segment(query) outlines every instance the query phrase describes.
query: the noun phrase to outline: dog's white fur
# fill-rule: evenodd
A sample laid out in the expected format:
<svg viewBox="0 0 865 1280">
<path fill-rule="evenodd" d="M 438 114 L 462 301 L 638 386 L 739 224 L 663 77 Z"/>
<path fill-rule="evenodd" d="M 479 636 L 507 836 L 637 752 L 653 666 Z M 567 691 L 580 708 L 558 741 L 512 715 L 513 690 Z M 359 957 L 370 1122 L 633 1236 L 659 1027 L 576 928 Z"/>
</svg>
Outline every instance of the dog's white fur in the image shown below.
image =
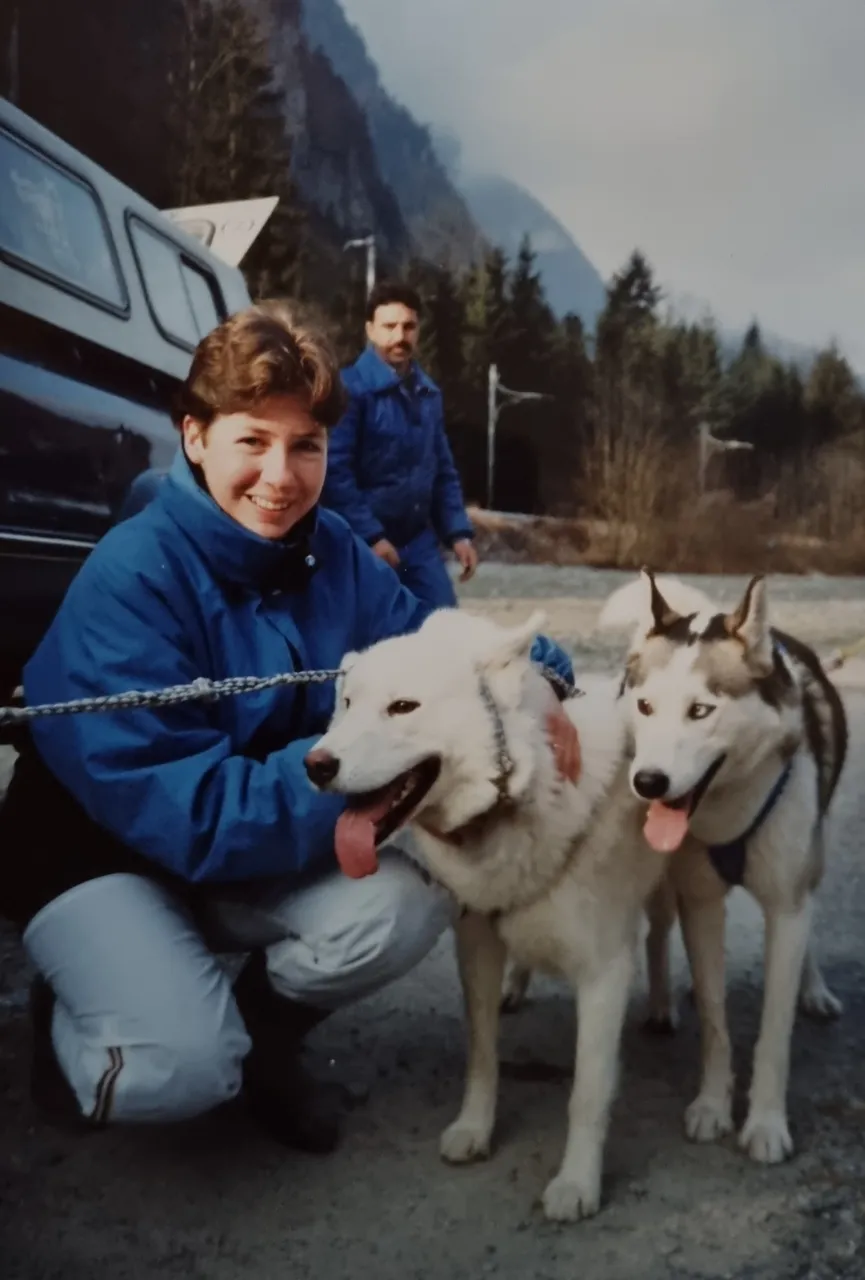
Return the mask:
<svg viewBox="0 0 865 1280">
<path fill-rule="evenodd" d="M 567 1138 L 562 1165 L 543 1195 L 547 1218 L 571 1221 L 597 1212 L 609 1108 L 616 1086 L 618 1054 L 644 902 L 664 873 L 665 858 L 647 848 L 640 831 L 641 808 L 628 786 L 624 724 L 615 680 L 593 680 L 586 694 L 563 705 L 581 735 L 582 769 L 577 785 L 560 781 L 546 733 L 545 716 L 556 705 L 548 684 L 527 658 L 542 615 L 511 631 L 458 610 L 433 613 L 416 634 L 382 642 L 360 655 L 346 655 L 333 723 L 317 745 L 339 760 L 339 773 L 330 787 L 351 794 L 378 789 L 433 754 L 442 760 L 441 775 L 411 817 L 424 864 L 465 909 L 456 926 L 458 956 L 468 1018 L 468 1066 L 462 1110 L 441 1138 L 442 1157 L 460 1163 L 488 1155 L 494 1127 L 498 1084 L 497 1031 L 506 953 L 525 969 L 535 967 L 565 976 L 576 993 L 580 1021 Z M 499 711 L 514 769 L 508 781 L 509 804 L 497 809 L 495 726 L 479 687 L 484 678 Z M 419 705 L 409 714 L 388 714 L 388 706 L 408 699 Z"/>
<path fill-rule="evenodd" d="M 696 1141 L 713 1140 L 732 1130 L 731 1097 L 734 1083 L 725 1010 L 724 943 L 726 885 L 712 867 L 705 848 L 738 838 L 759 814 L 787 759 L 792 759 L 792 774 L 777 804 L 748 843 L 744 885 L 762 907 L 766 922 L 764 999 L 746 1119 L 738 1140 L 755 1161 L 780 1162 L 792 1152 L 786 1105 L 791 1037 L 798 991 L 802 1010 L 816 1017 L 836 1017 L 842 1008 L 826 985 L 809 943 L 815 893 L 823 868 L 816 760 L 807 747 L 801 705 L 769 705 L 755 689 L 738 696 L 718 696 L 707 680 L 698 645 L 678 645 L 665 658 L 645 663 L 637 686 L 626 690 L 623 700 L 632 742 L 631 780 L 640 769 L 660 769 L 672 779 L 671 796 L 688 792 L 720 750 L 726 752 L 725 762 L 690 820 L 690 836 L 670 861 L 669 875 L 651 903 L 648 951 L 652 1016 L 672 1020 L 667 969 L 668 934 L 676 915 L 675 896 L 692 973 L 702 1035 L 702 1077 L 698 1095 L 686 1112 L 686 1133 Z M 729 641 L 722 659 L 752 673 L 771 671 L 772 651 L 765 586 L 756 584 L 736 642 Z M 653 626 L 649 579 L 644 575 L 612 596 L 601 616 L 602 626 L 632 625 L 631 657 L 645 656 Z M 664 599 L 679 614 L 698 613 L 691 630 L 698 633 L 720 609 L 703 594 L 675 580 L 657 580 Z M 706 719 L 690 719 L 685 711 L 695 701 L 715 706 Z M 794 681 L 802 679 L 795 662 L 781 653 Z"/>
<path fill-rule="evenodd" d="M 639 642 L 644 634 L 640 629 L 644 623 L 651 621 L 650 582 L 644 573 L 617 589 L 607 597 L 597 618 L 596 629 L 601 633 L 626 632 Z M 701 590 L 684 583 L 678 578 L 660 575 L 654 581 L 669 605 L 681 615 L 704 612 L 712 607 L 708 596 Z"/>
</svg>

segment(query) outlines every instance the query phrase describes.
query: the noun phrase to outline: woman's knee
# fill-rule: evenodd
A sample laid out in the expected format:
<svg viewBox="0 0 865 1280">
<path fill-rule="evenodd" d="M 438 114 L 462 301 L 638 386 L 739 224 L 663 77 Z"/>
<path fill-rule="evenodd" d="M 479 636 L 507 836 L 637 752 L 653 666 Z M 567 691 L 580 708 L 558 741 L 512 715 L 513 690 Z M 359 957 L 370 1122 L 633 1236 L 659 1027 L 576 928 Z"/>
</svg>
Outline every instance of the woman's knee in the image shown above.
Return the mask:
<svg viewBox="0 0 865 1280">
<path fill-rule="evenodd" d="M 240 1086 L 242 1062 L 250 1046 L 227 976 L 205 946 L 187 913 L 165 889 L 139 877 L 116 875 L 80 884 L 49 904 L 31 921 L 23 941 L 33 964 L 57 994 L 51 1034 L 57 1058 L 84 1114 L 99 1120 L 141 1121 L 182 1119 L 208 1110 L 234 1097 Z"/>
<path fill-rule="evenodd" d="M 119 1105 L 127 1112 L 116 1119 L 173 1121 L 191 1118 L 208 1112 L 234 1099 L 241 1090 L 243 1061 L 251 1047 L 242 1025 L 238 1028 L 192 1026 L 187 1034 L 148 1049 L 149 1062 L 142 1059 L 141 1068 L 132 1078 L 125 1102 L 121 1093 Z"/>
<path fill-rule="evenodd" d="M 365 996 L 407 973 L 427 955 L 454 920 L 453 898 L 396 849 L 383 853 L 378 872 L 362 881 L 334 881 L 330 909 L 302 937 L 295 937 L 268 949 L 268 971 L 276 989 L 285 995 L 331 1009 Z"/>
<path fill-rule="evenodd" d="M 119 1029 L 113 1038 L 106 1027 L 97 1040 L 65 1027 L 63 1010 L 56 1010 L 54 1036 L 58 1057 L 85 1114 L 100 1123 L 167 1123 L 193 1118 L 232 1100 L 241 1088 L 243 1063 L 251 1043 L 233 1001 L 222 1017 L 206 1006 L 185 1010 L 182 1019 L 175 1016 L 146 1034 L 131 1036 Z"/>
</svg>

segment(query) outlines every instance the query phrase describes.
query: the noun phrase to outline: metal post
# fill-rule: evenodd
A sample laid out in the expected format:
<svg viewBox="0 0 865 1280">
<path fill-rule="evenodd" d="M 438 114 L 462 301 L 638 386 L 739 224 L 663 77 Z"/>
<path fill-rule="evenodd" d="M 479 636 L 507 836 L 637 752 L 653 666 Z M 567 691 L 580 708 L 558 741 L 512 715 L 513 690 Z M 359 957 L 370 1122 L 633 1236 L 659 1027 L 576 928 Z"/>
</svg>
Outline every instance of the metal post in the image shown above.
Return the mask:
<svg viewBox="0 0 865 1280">
<path fill-rule="evenodd" d="M 493 510 L 495 459 L 495 444 L 497 421 L 501 406 L 498 399 L 500 393 L 507 402 L 512 403 L 531 400 L 548 400 L 554 398 L 546 393 L 510 390 L 501 383 L 497 366 L 491 363 L 488 370 L 488 409 L 487 432 L 487 510 Z"/>
<path fill-rule="evenodd" d="M 709 425 L 702 421 L 698 426 L 699 438 L 698 475 L 698 493 L 702 496 L 705 492 L 706 475 L 709 453 Z"/>
<path fill-rule="evenodd" d="M 487 433 L 487 510 L 493 510 L 494 477 L 495 445 L 495 438 L 498 410 L 497 396 L 498 386 L 498 370 L 496 364 L 490 364 L 488 372 L 488 410 Z"/>
<path fill-rule="evenodd" d="M 736 440 L 720 440 L 712 435 L 709 423 L 701 422 L 698 426 L 699 439 L 698 460 L 698 491 L 701 496 L 705 494 L 707 468 L 709 459 L 713 453 L 718 452 L 742 450 L 753 450 L 754 443 Z"/>
<path fill-rule="evenodd" d="M 376 277 L 376 240 L 373 233 L 365 237 L 353 239 L 346 242 L 343 247 L 343 251 L 353 248 L 365 247 L 366 251 L 366 295 L 368 300 L 375 285 Z"/>
<path fill-rule="evenodd" d="M 367 294 L 367 298 L 369 298 L 374 288 L 376 280 L 376 247 L 375 236 L 369 235 L 367 242 L 367 278 L 366 282 Z"/>
</svg>

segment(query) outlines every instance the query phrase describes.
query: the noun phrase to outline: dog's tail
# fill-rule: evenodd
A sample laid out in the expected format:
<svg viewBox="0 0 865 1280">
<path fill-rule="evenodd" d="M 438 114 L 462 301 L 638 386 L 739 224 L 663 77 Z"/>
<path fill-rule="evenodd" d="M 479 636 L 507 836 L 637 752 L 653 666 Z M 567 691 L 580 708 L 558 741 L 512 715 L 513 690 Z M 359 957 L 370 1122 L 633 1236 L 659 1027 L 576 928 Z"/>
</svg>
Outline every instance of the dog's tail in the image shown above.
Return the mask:
<svg viewBox="0 0 865 1280">
<path fill-rule="evenodd" d="M 648 579 L 642 573 L 638 578 L 617 589 L 607 599 L 599 615 L 596 626 L 599 631 L 630 631 L 646 622 L 647 628 L 651 622 L 651 605 Z M 659 577 L 655 579 L 659 591 L 672 609 L 683 615 L 711 611 L 714 607 L 709 598 L 701 591 L 684 583 L 676 577 Z"/>
</svg>

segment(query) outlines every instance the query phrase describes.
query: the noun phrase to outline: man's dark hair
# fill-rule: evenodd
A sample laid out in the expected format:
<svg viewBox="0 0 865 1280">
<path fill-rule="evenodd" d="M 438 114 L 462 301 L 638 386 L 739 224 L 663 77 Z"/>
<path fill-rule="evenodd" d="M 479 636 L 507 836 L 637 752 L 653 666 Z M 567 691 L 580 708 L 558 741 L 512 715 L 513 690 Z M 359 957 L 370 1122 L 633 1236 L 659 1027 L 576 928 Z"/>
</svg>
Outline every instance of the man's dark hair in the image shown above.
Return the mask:
<svg viewBox="0 0 865 1280">
<path fill-rule="evenodd" d="M 384 280 L 376 284 L 371 292 L 367 302 L 366 315 L 367 322 L 373 320 L 376 311 L 379 307 L 397 303 L 404 305 L 420 316 L 422 311 L 422 304 L 419 294 L 410 286 L 399 281 L 391 280 Z"/>
</svg>

